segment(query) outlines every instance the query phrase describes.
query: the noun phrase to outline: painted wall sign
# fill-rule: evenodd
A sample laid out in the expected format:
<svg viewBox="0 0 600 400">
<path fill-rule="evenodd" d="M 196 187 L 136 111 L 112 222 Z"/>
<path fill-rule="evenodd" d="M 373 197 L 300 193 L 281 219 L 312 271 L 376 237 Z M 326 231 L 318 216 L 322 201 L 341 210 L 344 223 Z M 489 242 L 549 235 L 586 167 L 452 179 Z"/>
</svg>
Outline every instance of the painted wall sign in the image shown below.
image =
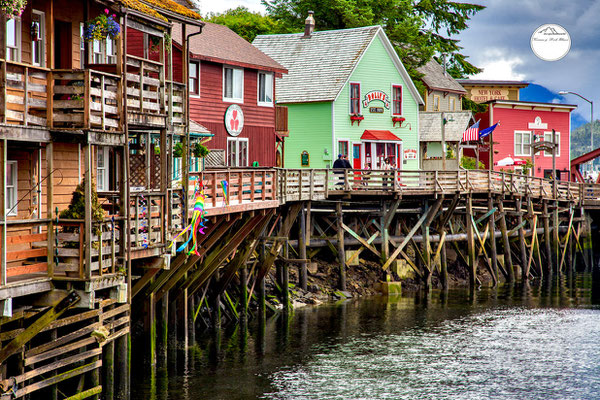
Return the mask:
<svg viewBox="0 0 600 400">
<path fill-rule="evenodd" d="M 369 110 L 370 113 L 382 113 L 384 112 L 384 108 L 382 107 L 370 107 Z"/>
<path fill-rule="evenodd" d="M 405 160 L 412 159 L 417 159 L 417 150 L 415 149 L 405 149 L 404 152 L 404 158 Z"/>
<path fill-rule="evenodd" d="M 307 151 L 303 151 L 301 154 L 301 166 L 305 167 L 309 167 L 310 165 L 310 157 L 308 152 Z"/>
<path fill-rule="evenodd" d="M 232 136 L 238 136 L 242 131 L 244 124 L 244 117 L 243 112 L 240 106 L 236 104 L 231 104 L 226 110 L 224 118 L 225 126 L 228 133 Z"/>
<path fill-rule="evenodd" d="M 374 90 L 365 94 L 363 101 L 363 106 L 368 108 L 368 104 L 372 101 L 378 100 L 383 102 L 384 105 L 386 109 L 390 109 L 390 101 L 388 96 L 385 92 L 378 90 Z"/>
<path fill-rule="evenodd" d="M 472 101 L 477 102 L 483 102 L 496 99 L 501 100 L 509 100 L 509 89 L 485 88 L 473 88 L 472 91 Z"/>
</svg>

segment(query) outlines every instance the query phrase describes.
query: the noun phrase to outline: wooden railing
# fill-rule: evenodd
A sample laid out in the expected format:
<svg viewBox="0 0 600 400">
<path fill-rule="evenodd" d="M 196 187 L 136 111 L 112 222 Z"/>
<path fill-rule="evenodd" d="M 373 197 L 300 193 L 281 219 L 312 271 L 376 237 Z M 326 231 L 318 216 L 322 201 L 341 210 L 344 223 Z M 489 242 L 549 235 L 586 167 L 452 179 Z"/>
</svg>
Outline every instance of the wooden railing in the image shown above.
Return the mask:
<svg viewBox="0 0 600 400">
<path fill-rule="evenodd" d="M 36 67 L 19 63 L 0 60 L 0 122 L 5 123 L 23 126 L 46 126 L 49 115 L 47 105 L 50 70 L 45 68 Z"/>
<path fill-rule="evenodd" d="M 131 216 L 130 225 L 131 232 L 130 237 L 131 247 L 133 251 L 150 249 L 164 246 L 166 225 L 167 217 L 166 219 L 165 196 L 162 194 L 151 194 L 147 192 L 143 193 L 131 193 L 130 216 Z"/>
<path fill-rule="evenodd" d="M 165 90 L 164 67 L 162 63 L 134 56 L 127 55 L 127 72 L 126 76 L 127 88 L 127 111 L 142 114 L 165 115 Z"/>
<path fill-rule="evenodd" d="M 167 81 L 166 84 L 165 109 L 167 109 L 171 118 L 172 125 L 175 127 L 184 127 L 186 122 L 185 113 L 185 94 L 186 86 L 180 83 Z"/>
<path fill-rule="evenodd" d="M 92 128 L 117 131 L 121 130 L 121 111 L 122 107 L 120 91 L 120 77 L 109 73 L 91 70 L 54 70 L 52 74 L 53 84 L 53 114 L 51 127 L 55 128 L 70 129 Z"/>
<path fill-rule="evenodd" d="M 260 169 L 234 169 L 198 172 L 190 172 L 191 180 L 188 195 L 190 207 L 194 206 L 195 199 L 194 195 L 196 189 L 200 186 L 198 182 L 202 182 L 206 198 L 205 203 L 206 208 L 226 207 L 236 205 L 241 205 L 263 201 L 270 201 L 277 200 L 277 171 L 274 169 Z"/>
<path fill-rule="evenodd" d="M 286 106 L 275 105 L 275 129 L 277 133 L 284 136 L 288 136 L 289 132 L 288 123 L 288 107 Z"/>
<path fill-rule="evenodd" d="M 7 221 L 7 233 L 5 254 L 6 262 L 0 272 L 0 276 L 4 282 L 10 279 L 22 280 L 28 277 L 36 277 L 48 274 L 48 238 L 47 227 L 50 220 L 30 220 L 26 221 Z"/>
</svg>

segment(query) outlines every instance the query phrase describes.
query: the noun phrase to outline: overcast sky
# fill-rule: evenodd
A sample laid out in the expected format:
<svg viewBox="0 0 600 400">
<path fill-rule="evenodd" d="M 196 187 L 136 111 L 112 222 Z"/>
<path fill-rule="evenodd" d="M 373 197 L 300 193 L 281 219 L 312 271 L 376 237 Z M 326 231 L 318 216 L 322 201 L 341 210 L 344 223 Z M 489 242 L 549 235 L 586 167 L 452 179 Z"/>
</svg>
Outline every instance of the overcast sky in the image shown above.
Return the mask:
<svg viewBox="0 0 600 400">
<path fill-rule="evenodd" d="M 523 80 L 541 85 L 556 93 L 560 90 L 575 91 L 593 101 L 599 99 L 594 95 L 600 87 L 597 77 L 600 70 L 600 0 L 467 0 L 470 2 L 484 4 L 487 8 L 473 17 L 470 23 L 470 27 L 458 36 L 464 49 L 464 54 L 469 55 L 472 63 L 485 69 L 479 77 L 483 79 L 508 79 Z M 569 32 L 572 42 L 570 52 L 562 60 L 550 62 L 538 59 L 533 53 L 530 47 L 530 38 L 535 29 L 544 24 L 559 24 Z M 243 5 L 254 11 L 264 12 L 264 7 L 260 4 L 260 0 L 200 0 L 201 13 L 220 12 Z M 589 104 L 572 95 L 567 95 L 564 99 L 557 95 L 554 101 L 579 105 L 578 113 L 589 121 Z M 600 110 L 600 102 L 595 113 L 596 119 Z"/>
</svg>

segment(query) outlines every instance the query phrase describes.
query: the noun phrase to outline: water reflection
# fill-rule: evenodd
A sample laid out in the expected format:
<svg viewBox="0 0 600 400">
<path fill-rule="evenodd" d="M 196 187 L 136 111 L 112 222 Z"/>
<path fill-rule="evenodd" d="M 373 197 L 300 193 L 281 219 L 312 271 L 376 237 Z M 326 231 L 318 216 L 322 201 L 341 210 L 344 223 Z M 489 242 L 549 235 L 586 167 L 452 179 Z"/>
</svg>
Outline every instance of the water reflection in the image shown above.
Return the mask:
<svg viewBox="0 0 600 400">
<path fill-rule="evenodd" d="M 297 310 L 292 316 L 280 314 L 261 323 L 257 321 L 215 332 L 198 332 L 196 345 L 189 350 L 186 357 L 180 353 L 178 360 L 186 360 L 184 367 L 157 370 L 156 376 L 140 373 L 136 378 L 132 398 L 137 399 L 350 399 L 414 399 L 418 398 L 455 399 L 491 398 L 516 399 L 565 399 L 600 398 L 600 313 L 591 300 L 599 295 L 590 275 L 565 275 L 548 283 L 506 285 L 470 293 L 462 290 L 434 291 L 386 298 L 380 297 Z"/>
</svg>

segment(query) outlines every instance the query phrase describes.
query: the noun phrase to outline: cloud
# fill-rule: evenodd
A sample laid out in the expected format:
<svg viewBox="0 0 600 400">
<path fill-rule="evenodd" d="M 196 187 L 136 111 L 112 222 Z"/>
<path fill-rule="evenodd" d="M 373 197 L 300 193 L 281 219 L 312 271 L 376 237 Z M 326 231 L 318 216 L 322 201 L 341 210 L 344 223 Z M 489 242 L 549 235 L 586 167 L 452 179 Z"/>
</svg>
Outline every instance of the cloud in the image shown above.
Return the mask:
<svg viewBox="0 0 600 400">
<path fill-rule="evenodd" d="M 472 77 L 475 79 L 487 79 L 510 80 L 526 80 L 526 75 L 522 73 L 519 73 L 515 70 L 524 63 L 520 57 L 516 56 L 509 56 L 507 52 L 499 49 L 490 49 L 484 52 L 485 61 L 483 61 L 479 66 L 484 71 Z"/>
<path fill-rule="evenodd" d="M 203 16 L 211 12 L 219 13 L 225 11 L 229 9 L 234 9 L 240 6 L 246 7 L 251 11 L 265 13 L 265 8 L 260 2 L 260 0 L 200 0 L 200 10 Z"/>
</svg>

